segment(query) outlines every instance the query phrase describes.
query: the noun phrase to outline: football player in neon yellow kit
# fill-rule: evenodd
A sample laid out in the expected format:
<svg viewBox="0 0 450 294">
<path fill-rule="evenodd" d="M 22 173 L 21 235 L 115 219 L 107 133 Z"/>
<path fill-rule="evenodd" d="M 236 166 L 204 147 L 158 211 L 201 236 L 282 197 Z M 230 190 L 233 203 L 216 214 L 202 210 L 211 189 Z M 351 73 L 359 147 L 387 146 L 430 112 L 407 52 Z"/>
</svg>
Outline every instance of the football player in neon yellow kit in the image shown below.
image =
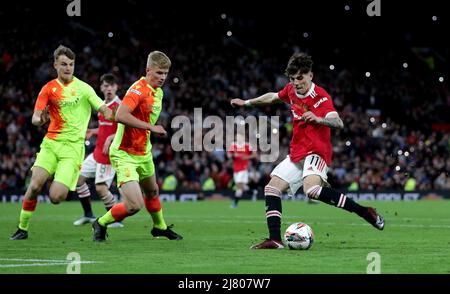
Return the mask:
<svg viewBox="0 0 450 294">
<path fill-rule="evenodd" d="M 18 230 L 11 236 L 10 240 L 20 240 L 28 238 L 29 221 L 37 205 L 37 196 L 49 177 L 53 176 L 53 181 L 49 189 L 49 195 L 52 203 L 57 204 L 66 199 L 69 190 L 74 192 L 84 156 L 85 148 L 84 144 L 86 131 L 91 115 L 91 107 L 102 113 L 109 121 L 114 119 L 113 113 L 96 94 L 92 87 L 73 76 L 75 61 L 75 55 L 71 49 L 60 45 L 54 52 L 54 67 L 57 72 L 57 78 L 47 83 L 39 93 L 32 118 L 32 123 L 37 126 L 42 126 L 50 121 L 47 133 L 43 140 L 32 169 L 32 178 L 25 195 L 19 221 Z"/>
<path fill-rule="evenodd" d="M 144 205 L 151 216 L 153 223 L 151 234 L 155 237 L 164 237 L 170 240 L 181 240 L 183 237 L 172 230 L 172 226 L 167 226 L 163 217 L 162 209 L 159 198 L 159 190 L 156 182 L 155 169 L 152 157 L 150 137 L 150 133 L 163 135 L 167 134 L 162 126 L 156 124 L 162 109 L 163 92 L 162 87 L 167 77 L 171 64 L 170 59 L 163 53 L 159 51 L 154 51 L 149 54 L 147 61 L 146 75 L 134 83 L 127 92 L 118 109 L 116 119 L 119 123 L 115 137 L 110 149 L 110 157 L 111 163 L 117 174 L 117 182 L 123 201 L 114 205 L 108 212 L 93 223 L 94 232 L 93 241 L 102 242 L 106 240 L 107 225 L 114 222 L 118 222 L 138 212 Z"/>
</svg>

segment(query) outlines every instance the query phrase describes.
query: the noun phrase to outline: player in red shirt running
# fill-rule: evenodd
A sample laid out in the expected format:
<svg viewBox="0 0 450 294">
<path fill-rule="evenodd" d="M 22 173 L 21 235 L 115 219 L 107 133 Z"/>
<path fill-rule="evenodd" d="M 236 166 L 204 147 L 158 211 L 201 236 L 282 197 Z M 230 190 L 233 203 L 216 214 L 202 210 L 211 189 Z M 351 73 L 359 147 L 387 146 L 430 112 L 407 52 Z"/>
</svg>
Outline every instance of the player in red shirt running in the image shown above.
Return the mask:
<svg viewBox="0 0 450 294">
<path fill-rule="evenodd" d="M 111 165 L 109 157 L 109 148 L 114 138 L 117 128 L 117 122 L 106 120 L 102 114 L 98 114 L 98 121 L 99 127 L 96 129 L 88 129 L 86 136 L 88 140 L 92 135 L 97 135 L 97 142 L 93 153 L 87 156 L 83 163 L 77 185 L 76 189 L 82 206 L 84 211 L 84 216 L 72 223 L 76 226 L 94 222 L 96 218 L 93 213 L 90 200 L 91 196 L 89 188 L 86 182 L 86 178 L 95 178 L 95 188 L 98 195 L 103 202 L 107 211 L 116 203 L 115 199 L 109 189 L 114 178 L 115 172 Z M 107 106 L 113 110 L 117 109 L 121 102 L 119 98 L 116 94 L 118 88 L 117 79 L 113 74 L 104 74 L 100 80 L 101 83 L 100 88 L 104 96 L 104 101 Z M 123 227 L 123 223 L 117 222 L 109 225 L 109 227 Z"/>
<path fill-rule="evenodd" d="M 310 56 L 303 53 L 295 53 L 289 60 L 285 73 L 291 81 L 278 93 L 270 92 L 258 97 L 244 101 L 238 98 L 231 100 L 231 106 L 267 105 L 280 101 L 290 104 L 293 117 L 293 134 L 290 147 L 290 155 L 272 170 L 270 183 L 265 187 L 266 217 L 270 237 L 261 243 L 252 246 L 251 249 L 279 249 L 284 248 L 280 233 L 282 210 L 281 197 L 284 190 L 293 195 L 302 186 L 305 194 L 309 197 L 357 214 L 378 229 L 383 231 L 384 225 L 384 218 L 378 214 L 374 208 L 361 206 L 350 198 L 343 194 L 331 188 L 327 181 L 327 173 L 332 157 L 332 149 L 330 135 L 330 128 L 343 129 L 343 123 L 333 105 L 330 95 L 322 88 L 312 82 L 313 75 L 312 70 L 313 61 Z"/>
<path fill-rule="evenodd" d="M 246 142 L 244 136 L 238 133 L 237 138 L 237 142 L 233 142 L 230 147 L 228 153 L 233 159 L 233 179 L 235 183 L 236 188 L 231 208 L 236 208 L 239 201 L 248 188 L 247 184 L 249 179 L 248 169 L 249 165 L 249 160 L 256 157 L 257 154 L 250 149 L 250 145 Z"/>
</svg>

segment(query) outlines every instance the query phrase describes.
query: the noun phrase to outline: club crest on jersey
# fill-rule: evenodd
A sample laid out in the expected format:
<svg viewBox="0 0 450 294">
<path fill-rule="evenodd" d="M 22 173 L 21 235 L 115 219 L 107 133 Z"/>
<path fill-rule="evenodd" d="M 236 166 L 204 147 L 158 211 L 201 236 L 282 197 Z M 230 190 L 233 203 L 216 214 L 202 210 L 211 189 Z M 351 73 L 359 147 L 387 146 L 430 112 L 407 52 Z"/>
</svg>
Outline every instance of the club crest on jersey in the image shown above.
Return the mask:
<svg viewBox="0 0 450 294">
<path fill-rule="evenodd" d="M 161 105 L 159 104 L 155 104 L 154 106 L 153 104 L 152 110 L 153 112 L 157 112 L 161 110 Z"/>
<path fill-rule="evenodd" d="M 302 116 L 303 113 L 309 111 L 309 106 L 303 103 L 301 104 L 303 105 L 292 104 L 291 107 L 291 111 L 293 115 L 294 119 L 300 120 Z"/>
<path fill-rule="evenodd" d="M 322 103 L 328 100 L 328 98 L 326 97 L 324 97 L 322 98 L 313 105 L 314 107 L 315 108 L 316 108 Z"/>
</svg>

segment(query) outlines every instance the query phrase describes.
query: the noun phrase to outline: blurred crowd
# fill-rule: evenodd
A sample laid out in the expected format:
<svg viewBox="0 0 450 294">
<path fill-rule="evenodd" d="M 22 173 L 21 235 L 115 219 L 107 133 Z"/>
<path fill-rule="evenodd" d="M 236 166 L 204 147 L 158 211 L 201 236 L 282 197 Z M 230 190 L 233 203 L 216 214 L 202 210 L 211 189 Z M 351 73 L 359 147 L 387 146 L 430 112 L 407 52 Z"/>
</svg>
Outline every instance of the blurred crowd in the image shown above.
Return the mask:
<svg viewBox="0 0 450 294">
<path fill-rule="evenodd" d="M 283 72 L 289 56 L 296 51 L 306 51 L 312 55 L 314 62 L 314 81 L 329 92 L 344 123 L 344 130 L 332 131 L 334 159 L 329 173 L 330 183 L 340 189 L 386 189 L 405 190 L 450 189 L 450 120 L 448 116 L 450 108 L 450 94 L 447 81 L 434 76 L 435 69 L 444 61 L 437 59 L 430 63 L 434 53 L 428 48 L 415 49 L 411 46 L 385 48 L 367 64 L 354 60 L 354 49 L 342 47 L 323 48 L 304 37 L 301 41 L 294 33 L 283 35 L 284 39 L 275 48 L 264 42 L 250 41 L 252 36 L 245 33 L 258 24 L 234 19 L 234 34 L 225 33 L 223 20 L 232 21 L 229 17 L 218 16 L 216 21 L 210 20 L 208 28 L 198 31 L 195 25 L 187 28 L 156 21 L 129 20 L 117 26 L 99 27 L 88 23 L 82 26 L 71 23 L 53 29 L 51 37 L 44 34 L 49 25 L 37 23 L 34 32 L 28 32 L 21 26 L 10 30 L 16 37 L 0 45 L 0 189 L 25 189 L 32 164 L 46 130 L 31 125 L 31 117 L 36 97 L 42 86 L 56 76 L 51 64 L 53 50 L 61 43 L 72 48 L 77 54 L 75 75 L 93 86 L 99 94 L 99 77 L 105 73 L 112 72 L 120 78 L 119 93 L 120 98 L 132 83 L 145 73 L 146 56 L 152 49 L 166 52 L 172 60 L 173 65 L 164 89 L 165 93 L 163 108 L 159 122 L 170 132 L 167 138 L 152 138 L 154 159 L 159 183 L 163 189 L 208 190 L 233 188 L 232 175 L 232 162 L 225 150 L 187 152 L 174 152 L 171 146 L 171 135 L 178 130 L 170 128 L 174 116 L 183 115 L 193 121 L 194 108 L 201 108 L 203 117 L 214 115 L 221 117 L 238 115 L 271 116 L 279 115 L 280 120 L 280 155 L 275 162 L 265 163 L 253 158 L 250 165 L 250 187 L 263 187 L 268 181 L 270 172 L 288 153 L 292 129 L 289 107 L 281 103 L 271 107 L 236 109 L 230 107 L 229 100 L 235 97 L 247 99 L 272 91 L 279 91 L 287 81 Z M 92 116 L 91 128 L 96 126 L 96 115 Z M 448 61 L 448 51 L 441 52 Z M 93 141 L 86 153 L 93 150 Z"/>
</svg>

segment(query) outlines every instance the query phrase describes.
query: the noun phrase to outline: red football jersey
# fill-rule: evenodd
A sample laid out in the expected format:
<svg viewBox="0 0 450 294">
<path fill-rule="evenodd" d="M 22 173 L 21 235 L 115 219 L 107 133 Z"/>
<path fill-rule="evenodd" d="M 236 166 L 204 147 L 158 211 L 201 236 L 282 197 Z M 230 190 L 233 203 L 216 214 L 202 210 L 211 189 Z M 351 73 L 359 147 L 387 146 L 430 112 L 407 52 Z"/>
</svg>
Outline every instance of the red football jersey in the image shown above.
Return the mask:
<svg viewBox="0 0 450 294">
<path fill-rule="evenodd" d="M 93 154 L 94 158 L 98 163 L 103 164 L 110 164 L 109 153 L 104 155 L 103 149 L 106 139 L 111 135 L 116 133 L 117 127 L 117 122 L 113 121 L 106 120 L 102 113 L 98 113 L 98 124 L 99 124 L 98 128 L 97 143 Z M 117 109 L 121 102 L 117 95 L 112 101 L 106 105 L 111 109 Z"/>
<path fill-rule="evenodd" d="M 329 94 L 322 88 L 312 83 L 310 90 L 304 95 L 297 95 L 295 88 L 292 83 L 288 83 L 282 90 L 278 92 L 278 97 L 283 101 L 290 104 L 291 110 L 293 117 L 293 134 L 290 147 L 290 158 L 292 162 L 297 162 L 303 159 L 310 154 L 316 154 L 322 157 L 328 166 L 330 166 L 332 157 L 331 135 L 330 128 L 326 126 L 318 124 L 308 124 L 301 120 L 301 116 L 307 111 L 310 111 L 318 117 L 324 118 L 331 113 L 336 112 Z"/>
<path fill-rule="evenodd" d="M 249 155 L 253 153 L 250 149 L 250 145 L 247 143 L 243 144 L 245 145 L 240 145 L 235 142 L 233 142 L 230 147 L 229 151 L 228 152 L 232 153 L 233 157 L 233 167 L 234 173 L 236 173 L 247 169 L 249 164 L 249 159 L 245 159 L 241 158 L 245 155 Z"/>
</svg>

